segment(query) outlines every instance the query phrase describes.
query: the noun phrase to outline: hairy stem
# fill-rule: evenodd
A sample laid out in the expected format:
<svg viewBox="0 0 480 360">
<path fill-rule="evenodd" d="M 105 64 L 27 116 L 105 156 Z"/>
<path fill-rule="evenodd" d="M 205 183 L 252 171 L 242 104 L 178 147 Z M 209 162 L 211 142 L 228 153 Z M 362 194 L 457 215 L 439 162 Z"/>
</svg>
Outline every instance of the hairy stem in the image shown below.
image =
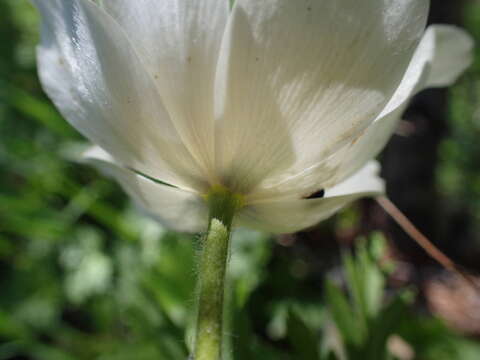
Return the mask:
<svg viewBox="0 0 480 360">
<path fill-rule="evenodd" d="M 209 208 L 209 226 L 207 234 L 204 238 L 199 267 L 198 300 L 198 309 L 194 355 L 194 360 L 221 360 L 222 328 L 225 287 L 225 278 L 229 252 L 229 246 L 230 230 L 235 212 L 241 205 L 240 197 L 229 192 L 225 188 L 211 190 L 207 197 Z"/>
</svg>

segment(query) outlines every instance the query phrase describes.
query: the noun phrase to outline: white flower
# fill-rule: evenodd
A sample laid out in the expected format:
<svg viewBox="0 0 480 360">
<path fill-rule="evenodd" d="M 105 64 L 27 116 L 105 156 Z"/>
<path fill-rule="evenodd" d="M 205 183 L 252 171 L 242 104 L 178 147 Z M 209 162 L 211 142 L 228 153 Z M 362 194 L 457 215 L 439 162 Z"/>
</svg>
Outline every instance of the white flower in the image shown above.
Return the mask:
<svg viewBox="0 0 480 360">
<path fill-rule="evenodd" d="M 461 30 L 451 26 L 432 26 L 424 34 L 429 0 L 236 0 L 232 10 L 228 0 L 102 0 L 99 5 L 90 0 L 33 0 L 43 15 L 42 42 L 38 49 L 39 73 L 45 89 L 67 120 L 98 146 L 88 152 L 87 157 L 113 175 L 137 202 L 169 226 L 178 230 L 197 231 L 206 228 L 207 211 L 202 197 L 214 186 L 221 185 L 244 196 L 244 206 L 236 217 L 236 223 L 278 233 L 295 231 L 314 225 L 357 198 L 379 194 L 385 190 L 382 180 L 377 177 L 378 165 L 372 160 L 386 144 L 411 97 L 424 88 L 450 85 L 471 62 L 472 39 Z"/>
</svg>

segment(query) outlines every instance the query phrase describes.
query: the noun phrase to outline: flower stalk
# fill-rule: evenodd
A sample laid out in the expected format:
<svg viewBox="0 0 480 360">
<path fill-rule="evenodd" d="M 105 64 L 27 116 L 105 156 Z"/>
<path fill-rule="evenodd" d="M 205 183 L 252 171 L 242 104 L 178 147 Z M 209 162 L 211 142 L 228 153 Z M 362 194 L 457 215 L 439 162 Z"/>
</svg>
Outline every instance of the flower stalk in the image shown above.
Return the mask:
<svg viewBox="0 0 480 360">
<path fill-rule="evenodd" d="M 199 269 L 198 288 L 198 309 L 194 351 L 194 360 L 221 360 L 223 317 L 226 269 L 228 261 L 230 232 L 232 223 L 235 213 L 242 205 L 242 200 L 240 195 L 233 194 L 223 187 L 215 187 L 206 197 L 209 208 L 209 225 L 207 234 L 203 240 Z"/>
</svg>

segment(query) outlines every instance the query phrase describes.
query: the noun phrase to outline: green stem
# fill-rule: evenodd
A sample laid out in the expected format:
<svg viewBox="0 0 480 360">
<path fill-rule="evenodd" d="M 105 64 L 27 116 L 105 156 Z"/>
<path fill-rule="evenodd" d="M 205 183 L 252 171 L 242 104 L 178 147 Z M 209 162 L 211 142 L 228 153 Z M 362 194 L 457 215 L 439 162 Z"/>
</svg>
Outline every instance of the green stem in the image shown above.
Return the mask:
<svg viewBox="0 0 480 360">
<path fill-rule="evenodd" d="M 225 277 L 229 251 L 230 228 L 236 211 L 241 205 L 241 198 L 225 189 L 221 188 L 215 188 L 208 194 L 207 199 L 209 207 L 209 226 L 207 234 L 204 239 L 199 268 L 198 299 L 198 311 L 194 355 L 194 360 L 221 360 L 223 307 L 225 288 Z"/>
</svg>

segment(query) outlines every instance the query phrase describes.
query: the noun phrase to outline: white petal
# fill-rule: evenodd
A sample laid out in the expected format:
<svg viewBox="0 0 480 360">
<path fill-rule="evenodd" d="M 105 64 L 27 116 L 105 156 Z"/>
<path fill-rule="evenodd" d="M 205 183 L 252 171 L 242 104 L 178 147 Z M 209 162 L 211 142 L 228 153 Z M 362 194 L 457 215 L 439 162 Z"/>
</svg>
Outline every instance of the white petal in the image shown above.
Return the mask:
<svg viewBox="0 0 480 360">
<path fill-rule="evenodd" d="M 135 202 L 139 206 L 150 215 L 169 228 L 177 231 L 192 232 L 200 232 L 206 230 L 208 220 L 207 217 L 208 211 L 203 200 L 197 194 L 154 182 L 127 169 L 121 166 L 107 153 L 99 147 L 95 146 L 86 151 L 84 155 L 84 160 L 95 166 L 108 175 L 114 177 L 121 185 L 128 194 Z"/>
<path fill-rule="evenodd" d="M 298 231 L 312 226 L 334 214 L 349 203 L 362 197 L 378 195 L 384 193 L 384 182 L 377 176 L 379 167 L 377 162 L 371 162 L 357 173 L 342 183 L 330 189 L 326 190 L 324 198 L 318 199 L 302 199 L 289 197 L 255 203 L 248 206 L 240 213 L 238 221 L 240 225 L 274 233 L 289 233 Z"/>
<path fill-rule="evenodd" d="M 457 79 L 471 64 L 473 60 L 473 55 L 474 41 L 472 37 L 462 29 L 448 25 L 435 25 L 430 28 L 431 35 L 435 39 L 431 41 L 435 44 L 433 50 L 430 73 L 427 82 L 426 87 L 441 87 L 448 86 L 454 83 Z"/>
<path fill-rule="evenodd" d="M 451 85 L 470 65 L 473 60 L 473 40 L 466 32 L 453 26 L 441 25 L 433 25 L 427 30 L 399 87 L 390 101 L 380 115 L 358 140 L 338 155 L 341 165 L 337 172 L 336 180 L 347 177 L 359 169 L 368 161 L 375 157 L 385 146 L 396 129 L 397 125 L 408 105 L 410 99 L 416 94 L 426 88 Z"/>
<path fill-rule="evenodd" d="M 42 41 L 38 51 L 39 74 L 46 91 L 68 121 L 87 137 L 111 153 L 123 163 L 151 176 L 173 184 L 190 188 L 202 186 L 203 172 L 186 149 L 163 106 L 154 84 L 120 28 L 105 12 L 101 10 L 90 0 L 33 0 L 43 15 L 42 34 Z"/>
<path fill-rule="evenodd" d="M 317 162 L 347 142 L 370 123 L 381 111 L 399 84 L 424 29 L 428 8 L 428 0 L 375 0 L 369 1 L 347 0 L 325 1 L 297 0 L 237 0 L 227 30 L 219 64 L 217 114 L 218 118 L 217 141 L 218 170 L 227 184 L 241 189 L 253 187 L 266 177 L 285 176 L 296 173 Z"/>
<path fill-rule="evenodd" d="M 214 79 L 221 41 L 229 12 L 229 0 L 217 0 L 105 0 L 103 3 L 105 8 L 124 29 L 146 65 L 158 88 L 169 114 L 175 121 L 175 126 L 192 154 L 206 167 L 211 169 L 213 165 L 214 127 L 213 105 Z"/>
<path fill-rule="evenodd" d="M 381 113 L 363 134 L 329 158 L 328 157 L 314 166 L 288 179 L 281 184 L 277 185 L 276 191 L 285 193 L 299 191 L 306 193 L 312 192 L 323 183 L 327 186 L 341 181 L 357 171 L 377 155 L 384 147 L 396 129 L 399 120 L 403 114 L 411 98 L 420 91 L 428 87 L 444 85 L 448 85 L 455 80 L 472 62 L 473 42 L 468 34 L 456 27 L 443 25 L 429 27 L 417 49 L 399 87 Z M 444 69 L 439 73 L 434 69 Z M 329 177 L 330 173 L 335 176 Z"/>
</svg>

